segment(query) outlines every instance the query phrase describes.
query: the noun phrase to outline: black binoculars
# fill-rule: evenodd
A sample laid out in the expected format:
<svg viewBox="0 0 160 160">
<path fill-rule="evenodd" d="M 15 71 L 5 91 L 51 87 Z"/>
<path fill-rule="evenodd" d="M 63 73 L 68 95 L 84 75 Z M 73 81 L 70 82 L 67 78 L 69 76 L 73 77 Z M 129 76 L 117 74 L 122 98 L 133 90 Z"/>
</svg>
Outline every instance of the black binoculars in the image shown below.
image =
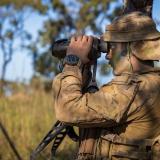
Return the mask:
<svg viewBox="0 0 160 160">
<path fill-rule="evenodd" d="M 107 52 L 109 48 L 109 44 L 106 42 L 100 39 L 96 38 L 94 38 L 93 41 L 91 50 L 88 56 L 88 57 L 90 60 L 94 60 L 100 57 L 102 51 L 102 53 L 107 53 Z M 68 46 L 70 42 L 70 39 L 61 39 L 53 42 L 51 48 L 52 54 L 55 58 L 56 57 L 60 59 L 63 59 L 66 55 L 66 51 Z"/>
</svg>

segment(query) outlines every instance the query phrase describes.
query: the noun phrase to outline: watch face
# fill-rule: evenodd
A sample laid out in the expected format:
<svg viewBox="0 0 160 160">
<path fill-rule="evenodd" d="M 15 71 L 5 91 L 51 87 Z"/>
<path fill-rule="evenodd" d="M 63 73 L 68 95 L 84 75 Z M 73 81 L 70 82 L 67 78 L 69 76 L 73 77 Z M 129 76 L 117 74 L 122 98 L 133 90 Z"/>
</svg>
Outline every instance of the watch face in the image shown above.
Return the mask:
<svg viewBox="0 0 160 160">
<path fill-rule="evenodd" d="M 79 61 L 79 57 L 78 57 L 75 55 L 67 55 L 65 58 L 65 63 L 71 65 L 77 65 Z"/>
</svg>

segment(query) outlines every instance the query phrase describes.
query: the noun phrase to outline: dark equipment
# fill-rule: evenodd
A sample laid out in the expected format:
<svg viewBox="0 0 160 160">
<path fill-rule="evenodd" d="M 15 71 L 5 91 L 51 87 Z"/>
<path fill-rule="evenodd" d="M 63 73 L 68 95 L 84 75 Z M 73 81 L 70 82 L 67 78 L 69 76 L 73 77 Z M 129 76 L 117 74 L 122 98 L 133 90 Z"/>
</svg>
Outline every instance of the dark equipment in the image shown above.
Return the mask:
<svg viewBox="0 0 160 160">
<path fill-rule="evenodd" d="M 103 39 L 94 38 L 93 41 L 92 48 L 89 54 L 89 56 L 90 60 L 94 60 L 100 57 L 100 54 L 101 52 L 106 53 L 108 51 L 109 47 L 108 43 L 102 40 Z M 58 40 L 52 43 L 51 49 L 52 53 L 53 56 L 59 58 L 59 59 L 63 59 L 66 55 L 66 51 L 68 46 L 70 42 L 70 40 L 68 39 L 61 39 L 59 40 Z"/>
<path fill-rule="evenodd" d="M 73 128 L 74 127 L 68 126 L 59 121 L 57 121 L 46 135 L 39 144 L 36 148 L 31 154 L 30 156 L 30 160 L 35 160 L 38 154 L 45 149 L 47 145 L 53 141 L 51 152 L 51 159 L 54 159 L 56 152 L 56 151 L 58 147 L 61 143 L 67 134 L 73 141 L 77 142 L 79 138 L 75 132 Z"/>
</svg>

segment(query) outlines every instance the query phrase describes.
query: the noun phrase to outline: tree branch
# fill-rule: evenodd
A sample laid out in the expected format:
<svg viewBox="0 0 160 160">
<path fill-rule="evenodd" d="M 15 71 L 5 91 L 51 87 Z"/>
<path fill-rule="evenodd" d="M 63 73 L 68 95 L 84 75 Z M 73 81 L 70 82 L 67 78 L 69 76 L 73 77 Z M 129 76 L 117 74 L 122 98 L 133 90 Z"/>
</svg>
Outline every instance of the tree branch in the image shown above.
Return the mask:
<svg viewBox="0 0 160 160">
<path fill-rule="evenodd" d="M 140 11 L 146 14 L 147 14 L 152 17 L 152 12 L 153 0 L 123 0 L 124 6 L 124 14 L 135 11 Z"/>
</svg>

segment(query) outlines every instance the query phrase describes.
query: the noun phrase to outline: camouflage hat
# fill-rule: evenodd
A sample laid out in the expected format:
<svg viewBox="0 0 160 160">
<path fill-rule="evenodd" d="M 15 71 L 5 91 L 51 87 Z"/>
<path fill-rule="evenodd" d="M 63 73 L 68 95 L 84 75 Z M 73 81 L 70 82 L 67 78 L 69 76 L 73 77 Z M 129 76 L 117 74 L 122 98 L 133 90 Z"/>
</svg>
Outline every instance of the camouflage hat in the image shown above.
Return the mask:
<svg viewBox="0 0 160 160">
<path fill-rule="evenodd" d="M 132 42 L 130 46 L 131 48 L 132 53 L 137 57 L 142 60 L 160 60 L 160 39 L 155 39 L 153 40 L 147 40 L 139 42 L 138 41 L 136 42 Z"/>
<path fill-rule="evenodd" d="M 104 41 L 113 42 L 132 42 L 130 46 L 133 54 L 139 58 L 139 59 L 146 60 L 160 60 L 160 32 L 158 32 L 156 28 L 156 24 L 154 23 L 153 19 L 146 15 L 140 12 L 134 12 L 127 14 L 117 18 L 111 24 L 106 27 L 106 31 L 103 36 Z"/>
<path fill-rule="evenodd" d="M 143 40 L 150 40 L 155 39 L 160 37 L 160 33 L 157 31 L 156 26 L 153 20 L 148 16 L 140 12 L 133 12 L 119 17 L 114 20 L 111 24 L 106 27 L 106 30 L 103 36 L 104 41 L 115 42 L 129 42 Z"/>
</svg>

